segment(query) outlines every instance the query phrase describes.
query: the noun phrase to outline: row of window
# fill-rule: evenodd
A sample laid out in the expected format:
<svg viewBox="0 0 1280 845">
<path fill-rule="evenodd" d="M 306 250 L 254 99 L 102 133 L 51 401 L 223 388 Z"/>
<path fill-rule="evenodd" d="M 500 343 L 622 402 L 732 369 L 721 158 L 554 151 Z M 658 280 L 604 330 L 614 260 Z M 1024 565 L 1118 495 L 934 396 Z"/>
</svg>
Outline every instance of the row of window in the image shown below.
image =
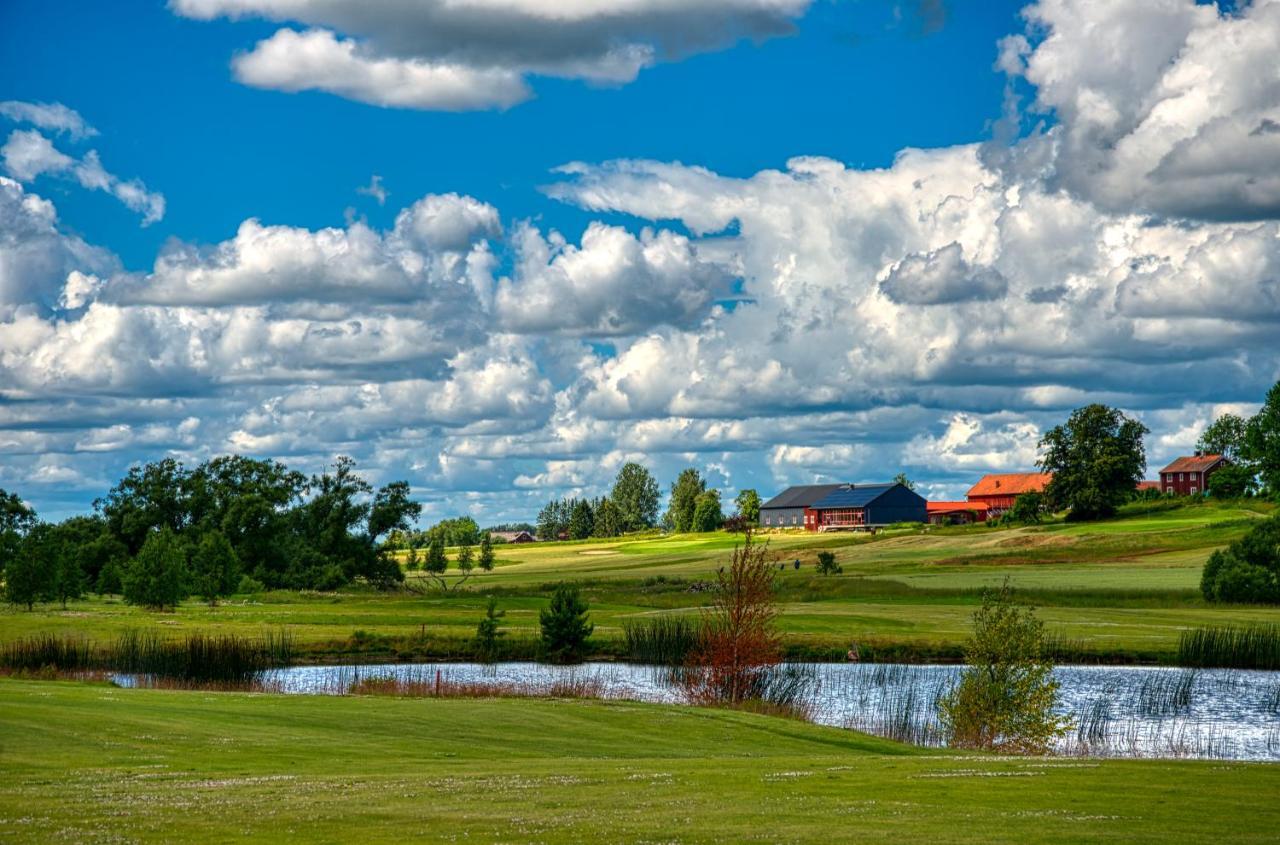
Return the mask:
<svg viewBox="0 0 1280 845">
<path fill-rule="evenodd" d="M 1163 480 L 1167 483 L 1172 482 L 1173 473 L 1165 473 L 1163 476 Z M 1197 481 L 1199 476 L 1199 472 L 1191 472 L 1190 475 L 1192 481 Z M 1185 481 L 1187 473 L 1178 473 L 1178 481 Z"/>
</svg>

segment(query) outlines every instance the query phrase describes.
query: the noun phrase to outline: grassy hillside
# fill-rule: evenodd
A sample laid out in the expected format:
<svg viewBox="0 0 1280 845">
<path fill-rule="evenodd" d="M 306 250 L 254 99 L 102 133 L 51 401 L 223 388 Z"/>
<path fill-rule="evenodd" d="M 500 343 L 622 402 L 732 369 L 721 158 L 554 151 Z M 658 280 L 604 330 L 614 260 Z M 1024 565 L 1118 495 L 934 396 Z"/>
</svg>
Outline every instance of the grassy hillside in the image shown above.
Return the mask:
<svg viewBox="0 0 1280 845">
<path fill-rule="evenodd" d="M 916 749 L 846 731 L 731 711 L 579 701 L 334 698 L 127 690 L 79 684 L 0 681 L 0 839 L 7 841 L 357 841 L 594 842 L 1073 841 L 1102 837 L 1117 841 L 1273 841 L 1280 806 L 1259 797 L 1280 794 L 1280 767 L 1256 764 L 996 758 Z"/>
<path fill-rule="evenodd" d="M 1210 505 L 1136 507 L 1119 519 L 1097 524 L 991 529 L 982 526 L 862 535 L 773 534 L 767 537 L 772 555 L 783 565 L 777 581 L 786 645 L 794 656 L 838 657 L 853 643 L 882 657 L 955 658 L 982 589 L 1007 577 L 1032 601 L 1070 658 L 1125 660 L 1170 660 L 1182 630 L 1202 625 L 1276 620 L 1275 608 L 1207 606 L 1197 592 L 1200 570 L 1211 551 L 1235 539 L 1269 511 L 1267 506 Z M 109 638 L 130 627 L 153 626 L 163 631 L 206 630 L 257 634 L 267 627 L 290 626 L 303 652 L 318 660 L 357 655 L 388 657 L 465 656 L 488 593 L 500 596 L 512 656 L 532 654 L 538 612 L 557 580 L 582 582 L 592 606 L 597 650 L 604 656 L 621 654 L 624 621 L 662 612 L 697 613 L 707 594 L 697 587 L 712 578 L 740 537 L 720 533 L 498 547 L 498 569 L 473 578 L 457 593 L 432 592 L 421 575 L 411 574 L 408 583 L 420 591 L 388 595 L 353 589 L 334 594 L 278 593 L 238 598 L 212 609 L 191 601 L 174 613 L 150 614 L 110 598 L 73 602 L 66 611 L 48 605 L 33 613 L 11 608 L 0 610 L 0 640 L 47 631 Z M 823 578 L 815 573 L 815 555 L 821 548 L 834 550 L 845 574 Z"/>
</svg>

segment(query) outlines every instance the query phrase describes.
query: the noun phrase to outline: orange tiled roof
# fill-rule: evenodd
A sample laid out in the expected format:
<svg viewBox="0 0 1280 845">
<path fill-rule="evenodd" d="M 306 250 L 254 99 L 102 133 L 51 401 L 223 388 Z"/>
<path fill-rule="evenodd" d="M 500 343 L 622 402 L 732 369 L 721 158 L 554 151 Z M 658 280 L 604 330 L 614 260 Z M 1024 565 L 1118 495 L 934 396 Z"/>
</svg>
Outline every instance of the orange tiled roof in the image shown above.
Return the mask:
<svg viewBox="0 0 1280 845">
<path fill-rule="evenodd" d="M 979 496 L 1014 496 L 1030 492 L 1043 492 L 1052 478 L 1052 474 L 1040 473 L 1015 473 L 1011 474 L 989 474 L 982 477 L 967 493 L 968 497 Z"/>
<path fill-rule="evenodd" d="M 1218 454 L 1190 456 L 1179 457 L 1160 471 L 1161 473 L 1184 472 L 1202 472 L 1211 468 L 1220 461 L 1223 460 L 1223 456 Z"/>
<path fill-rule="evenodd" d="M 965 501 L 930 501 L 926 503 L 928 513 L 942 513 L 966 511 L 984 511 L 988 508 L 985 503 L 976 503 Z"/>
<path fill-rule="evenodd" d="M 1156 490 L 1161 490 L 1161 482 L 1154 480 L 1144 480 L 1137 483 L 1136 489 L 1140 491 L 1149 489 Z"/>
</svg>

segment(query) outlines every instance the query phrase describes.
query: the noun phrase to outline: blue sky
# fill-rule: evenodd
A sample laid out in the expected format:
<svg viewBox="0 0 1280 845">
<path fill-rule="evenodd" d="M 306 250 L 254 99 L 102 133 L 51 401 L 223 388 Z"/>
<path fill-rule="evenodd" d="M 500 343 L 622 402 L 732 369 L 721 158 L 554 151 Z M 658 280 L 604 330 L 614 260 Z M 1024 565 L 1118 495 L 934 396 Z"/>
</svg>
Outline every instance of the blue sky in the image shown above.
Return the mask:
<svg viewBox="0 0 1280 845">
<path fill-rule="evenodd" d="M 726 493 L 817 480 L 879 480 L 904 469 L 933 496 L 959 496 L 982 471 L 1029 469 L 1039 431 L 1087 400 L 1120 405 L 1149 424 L 1152 469 L 1193 444 L 1199 428 L 1223 410 L 1248 412 L 1278 375 L 1279 318 L 1280 104 L 1251 68 L 1273 65 L 1280 4 L 1267 0 L 1222 9 L 1189 0 L 1013 3 L 790 0 L 614 0 L 561 6 L 540 0 L 394 4 L 261 0 L 90 3 L 12 0 L 0 6 L 0 224 L 0 487 L 17 491 L 51 517 L 86 509 L 131 463 L 172 454 L 189 462 L 236 450 L 316 470 L 338 454 L 352 454 L 375 480 L 407 476 L 433 518 L 468 511 L 484 522 L 530 517 L 549 496 L 602 494 L 621 461 L 645 461 L 665 485 L 683 465 L 698 465 Z M 356 192 L 378 174 L 386 197 Z M 71 113 L 95 132 L 68 130 Z"/>
</svg>

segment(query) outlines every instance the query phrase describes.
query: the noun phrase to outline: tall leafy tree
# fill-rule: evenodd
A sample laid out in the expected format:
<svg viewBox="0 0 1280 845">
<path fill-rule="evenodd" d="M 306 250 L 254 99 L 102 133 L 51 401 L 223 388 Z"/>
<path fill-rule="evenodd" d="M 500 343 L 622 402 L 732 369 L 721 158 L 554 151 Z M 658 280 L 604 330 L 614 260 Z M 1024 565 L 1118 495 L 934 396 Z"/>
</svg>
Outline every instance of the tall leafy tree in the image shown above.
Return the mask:
<svg viewBox="0 0 1280 845">
<path fill-rule="evenodd" d="M 1262 408 L 1247 423 L 1242 454 L 1256 469 L 1264 484 L 1273 496 L 1280 496 L 1280 381 L 1268 391 Z"/>
<path fill-rule="evenodd" d="M 243 456 L 222 456 L 202 464 L 193 471 L 189 480 L 191 521 L 202 532 L 215 530 L 223 534 L 231 544 L 243 569 L 263 583 L 281 586 L 290 565 L 288 554 L 292 543 L 288 537 L 292 529 L 291 512 L 300 502 L 307 480 L 305 476 L 276 461 L 251 459 Z"/>
<path fill-rule="evenodd" d="M 695 508 L 692 521 L 691 530 L 699 532 L 705 532 L 716 531 L 723 525 L 724 521 L 719 491 L 712 488 L 700 494 L 695 501 Z"/>
<path fill-rule="evenodd" d="M 202 535 L 191 554 L 192 585 L 196 594 L 205 599 L 211 607 L 215 606 L 219 597 L 233 592 L 238 584 L 240 566 L 233 547 L 227 538 L 219 531 L 208 531 Z"/>
<path fill-rule="evenodd" d="M 610 498 L 605 497 L 600 500 L 595 509 L 595 516 L 593 532 L 593 536 L 603 538 L 615 537 L 622 533 L 621 514 Z"/>
<path fill-rule="evenodd" d="M 183 542 L 179 536 L 166 526 L 149 534 L 137 556 L 126 566 L 123 575 L 123 595 L 127 602 L 153 609 L 174 608 L 189 595 L 189 577 L 187 557 Z"/>
<path fill-rule="evenodd" d="M 89 582 L 81 565 L 77 546 L 59 532 L 55 531 L 48 552 L 47 561 L 50 569 L 49 580 L 49 597 L 58 601 L 65 610 L 68 600 L 82 598 Z"/>
<path fill-rule="evenodd" d="M 1206 454 L 1219 454 L 1233 461 L 1239 460 L 1245 444 L 1247 422 L 1237 415 L 1226 413 L 1217 418 L 1205 428 L 1196 444 L 1196 449 Z"/>
<path fill-rule="evenodd" d="M 25 605 L 28 612 L 33 609 L 35 602 L 48 598 L 52 581 L 51 542 L 52 527 L 46 523 L 36 523 L 24 534 L 15 555 L 8 561 L 4 574 L 4 593 L 6 601 L 18 605 Z"/>
<path fill-rule="evenodd" d="M 578 540 L 585 539 L 591 536 L 594 528 L 594 513 L 590 504 L 586 499 L 575 501 L 572 508 L 568 527 L 568 531 L 570 539 Z"/>
<path fill-rule="evenodd" d="M 749 488 L 740 491 L 735 499 L 735 503 L 738 515 L 751 524 L 758 524 L 761 501 L 759 494 L 755 489 Z"/>
<path fill-rule="evenodd" d="M 1216 551 L 1211 555 L 1202 572 L 1201 589 L 1206 600 L 1214 602 L 1263 603 L 1280 604 L 1280 517 L 1272 517 L 1253 528 L 1243 537 L 1233 542 L 1225 549 Z"/>
<path fill-rule="evenodd" d="M 1098 519 L 1113 514 L 1116 508 L 1130 497 L 1145 473 L 1146 458 L 1143 438 L 1149 431 L 1141 422 L 1127 417 L 1121 411 L 1099 404 L 1092 404 L 1073 411 L 1067 422 L 1046 432 L 1039 444 L 1045 452 L 1039 464 L 1043 470 L 1054 475 L 1046 491 L 1050 504 L 1057 509 L 1070 508 L 1069 519 L 1078 520 Z"/>
<path fill-rule="evenodd" d="M 915 483 L 911 480 L 908 477 L 904 472 L 899 472 L 893 479 L 894 483 L 900 484 L 910 490 L 914 491 L 916 488 Z"/>
<path fill-rule="evenodd" d="M 26 535 L 37 523 L 36 513 L 15 494 L 0 489 L 0 575 L 3 575 L 7 563 L 16 556 Z"/>
<path fill-rule="evenodd" d="M 682 533 L 693 530 L 694 515 L 697 499 L 706 490 L 706 483 L 697 469 L 691 467 L 682 470 L 671 486 L 668 510 L 668 519 L 674 532 Z"/>
<path fill-rule="evenodd" d="M 123 542 L 131 555 L 136 555 L 154 530 L 166 528 L 173 532 L 181 532 L 191 521 L 189 472 L 176 459 L 166 458 L 162 460 L 131 468 L 126 476 L 101 499 L 94 503 L 105 518 L 110 532 Z"/>
<path fill-rule="evenodd" d="M 621 517 L 620 521 L 624 531 L 633 531 L 651 527 L 656 523 L 659 510 L 660 491 L 657 481 L 646 468 L 633 462 L 624 465 L 619 471 L 609 497 L 617 507 Z"/>
</svg>

